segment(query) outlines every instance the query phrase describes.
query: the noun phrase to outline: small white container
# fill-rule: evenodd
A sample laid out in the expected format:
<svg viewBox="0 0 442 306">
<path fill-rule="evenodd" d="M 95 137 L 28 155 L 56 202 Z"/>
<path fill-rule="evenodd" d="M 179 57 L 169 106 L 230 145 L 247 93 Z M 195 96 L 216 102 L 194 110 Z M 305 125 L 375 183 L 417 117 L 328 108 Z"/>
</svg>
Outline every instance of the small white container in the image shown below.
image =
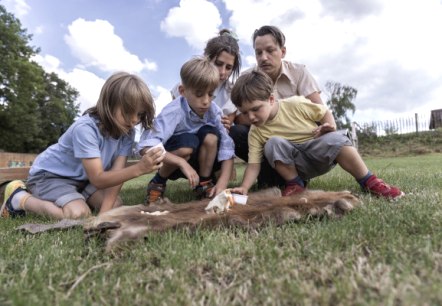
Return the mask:
<svg viewBox="0 0 442 306">
<path fill-rule="evenodd" d="M 245 205 L 246 205 L 248 197 L 248 196 L 240 194 L 234 194 L 233 192 L 232 197 L 233 195 L 233 199 L 236 204 Z"/>
<path fill-rule="evenodd" d="M 159 143 L 156 145 L 148 149 L 147 152 L 155 148 L 161 148 L 162 150 L 162 155 L 165 155 L 166 153 L 166 151 L 161 141 L 160 143 Z"/>
</svg>

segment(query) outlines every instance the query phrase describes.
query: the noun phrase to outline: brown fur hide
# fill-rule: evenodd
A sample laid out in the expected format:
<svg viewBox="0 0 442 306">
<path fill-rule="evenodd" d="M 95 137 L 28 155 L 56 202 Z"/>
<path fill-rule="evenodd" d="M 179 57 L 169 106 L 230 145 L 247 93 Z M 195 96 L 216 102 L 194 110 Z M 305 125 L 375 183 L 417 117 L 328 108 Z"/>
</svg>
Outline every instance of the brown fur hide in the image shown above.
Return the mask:
<svg viewBox="0 0 442 306">
<path fill-rule="evenodd" d="M 339 217 L 361 204 L 358 198 L 347 191 L 338 192 L 308 191 L 289 197 L 281 197 L 280 189 L 272 188 L 249 194 L 247 205 L 234 205 L 227 212 L 220 214 L 206 212 L 205 208 L 210 200 L 195 201 L 179 204 L 174 204 L 167 200 L 162 200 L 148 206 L 141 205 L 120 207 L 86 221 L 84 228 L 86 237 L 100 236 L 107 239 L 106 247 L 108 251 L 122 242 L 137 240 L 143 238 L 150 232 L 161 232 L 172 229 L 220 228 L 233 226 L 254 229 L 270 223 L 275 225 L 279 225 L 291 221 L 296 221 L 306 216 L 324 216 Z"/>
</svg>

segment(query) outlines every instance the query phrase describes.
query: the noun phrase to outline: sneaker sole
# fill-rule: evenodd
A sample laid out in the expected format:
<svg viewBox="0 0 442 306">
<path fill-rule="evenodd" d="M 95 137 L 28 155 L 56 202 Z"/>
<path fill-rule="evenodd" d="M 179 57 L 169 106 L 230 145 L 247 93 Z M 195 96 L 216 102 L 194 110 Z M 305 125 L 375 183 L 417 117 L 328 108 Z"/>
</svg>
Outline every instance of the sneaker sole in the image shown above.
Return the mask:
<svg viewBox="0 0 442 306">
<path fill-rule="evenodd" d="M 401 194 L 393 198 L 390 198 L 391 201 L 396 201 L 404 197 L 405 195 L 405 193 L 401 191 Z"/>
<path fill-rule="evenodd" d="M 8 208 L 7 207 L 7 203 L 13 195 L 17 193 L 19 191 L 27 191 L 26 188 L 25 184 L 21 181 L 20 180 L 16 180 L 8 183 L 5 189 L 4 196 L 4 200 L 2 205 L 0 209 L 0 217 L 3 218 L 7 218 L 21 215 L 25 215 L 19 211 L 17 211 L 17 214 L 11 215 Z"/>
</svg>

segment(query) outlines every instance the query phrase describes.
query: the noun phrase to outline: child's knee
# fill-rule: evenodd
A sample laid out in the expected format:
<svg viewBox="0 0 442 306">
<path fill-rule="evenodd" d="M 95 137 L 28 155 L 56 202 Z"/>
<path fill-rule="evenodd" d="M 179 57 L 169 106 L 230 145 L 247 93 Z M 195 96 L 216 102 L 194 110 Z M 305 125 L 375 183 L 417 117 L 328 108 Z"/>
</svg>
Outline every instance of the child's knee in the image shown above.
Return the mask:
<svg viewBox="0 0 442 306">
<path fill-rule="evenodd" d="M 87 204 L 85 202 L 75 201 L 74 201 L 67 204 L 63 207 L 63 212 L 64 218 L 69 219 L 79 219 L 86 218 L 90 216 L 91 216 L 91 211 Z"/>
<path fill-rule="evenodd" d="M 82 219 L 87 218 L 91 216 L 91 210 L 89 209 L 86 209 L 82 210 L 77 210 L 71 211 L 67 213 L 64 213 L 64 218 L 69 219 Z"/>
<path fill-rule="evenodd" d="M 203 145 L 208 147 L 209 148 L 216 148 L 217 146 L 218 140 L 218 136 L 214 134 L 210 133 L 208 133 L 205 137 L 203 143 Z"/>
<path fill-rule="evenodd" d="M 178 149 L 171 153 L 173 153 L 173 154 L 183 158 L 185 159 L 189 159 L 193 152 L 193 148 L 187 147 L 183 147 Z"/>
</svg>

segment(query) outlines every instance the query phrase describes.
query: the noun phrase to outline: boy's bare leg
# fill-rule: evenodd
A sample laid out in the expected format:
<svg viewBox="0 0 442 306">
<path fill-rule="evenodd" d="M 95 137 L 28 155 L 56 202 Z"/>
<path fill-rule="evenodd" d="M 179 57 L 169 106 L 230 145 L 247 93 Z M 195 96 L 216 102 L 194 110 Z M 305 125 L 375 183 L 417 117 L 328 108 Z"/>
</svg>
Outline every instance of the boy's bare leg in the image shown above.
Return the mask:
<svg viewBox="0 0 442 306">
<path fill-rule="evenodd" d="M 70 202 L 63 207 L 63 210 L 64 218 L 73 219 L 85 218 L 90 216 L 91 214 L 91 210 L 88 205 L 84 200 L 78 199 L 80 200 L 75 200 Z"/>
<path fill-rule="evenodd" d="M 218 149 L 217 145 L 218 137 L 214 134 L 209 133 L 205 137 L 203 142 L 200 147 L 199 152 L 198 160 L 200 168 L 200 172 L 199 175 L 203 177 L 210 177 L 212 172 L 214 163 L 217 155 Z"/>
<path fill-rule="evenodd" d="M 163 162 L 163 165 L 159 170 L 158 172 L 162 178 L 168 178 L 174 171 L 178 169 L 176 165 L 165 162 Z M 191 148 L 187 148 L 183 147 L 178 149 L 174 151 L 168 152 L 171 154 L 177 156 L 186 160 L 187 162 L 190 158 L 192 153 L 193 153 L 193 149 Z"/>
<path fill-rule="evenodd" d="M 23 207 L 25 211 L 39 215 L 44 216 L 55 219 L 60 220 L 64 218 L 70 219 L 74 219 L 87 217 L 92 213 L 85 201 L 80 199 L 72 201 L 67 204 L 62 208 L 58 206 L 51 202 L 38 199 L 32 196 L 26 200 Z"/>
<path fill-rule="evenodd" d="M 298 176 L 298 173 L 295 166 L 282 163 L 282 162 L 278 160 L 276 161 L 275 162 L 275 169 L 285 181 L 289 181 Z"/>
<path fill-rule="evenodd" d="M 356 180 L 363 178 L 369 171 L 366 165 L 357 151 L 353 146 L 343 146 L 341 150 L 336 159 L 338 163 L 343 169 L 351 174 Z"/>
<path fill-rule="evenodd" d="M 99 212 L 104 199 L 105 191 L 103 190 L 98 190 L 92 194 L 87 201 L 88 206 L 95 212 Z M 112 207 L 113 208 L 119 207 L 119 206 L 123 205 L 123 203 L 120 197 L 118 196 Z"/>
<path fill-rule="evenodd" d="M 285 164 L 278 160 L 279 161 L 275 161 L 275 169 L 279 174 L 285 181 L 285 187 L 282 191 L 282 196 L 288 196 L 300 193 L 305 190 L 305 183 L 303 179 L 299 177 L 296 167 L 293 165 Z"/>
<path fill-rule="evenodd" d="M 336 159 L 339 164 L 342 168 L 348 172 L 356 179 L 363 189 L 368 191 L 372 194 L 389 199 L 398 199 L 405 194 L 397 187 L 386 184 L 384 181 L 378 178 L 374 175 L 370 173 L 367 167 L 359 154 L 355 148 L 351 146 L 344 146 Z"/>
</svg>

